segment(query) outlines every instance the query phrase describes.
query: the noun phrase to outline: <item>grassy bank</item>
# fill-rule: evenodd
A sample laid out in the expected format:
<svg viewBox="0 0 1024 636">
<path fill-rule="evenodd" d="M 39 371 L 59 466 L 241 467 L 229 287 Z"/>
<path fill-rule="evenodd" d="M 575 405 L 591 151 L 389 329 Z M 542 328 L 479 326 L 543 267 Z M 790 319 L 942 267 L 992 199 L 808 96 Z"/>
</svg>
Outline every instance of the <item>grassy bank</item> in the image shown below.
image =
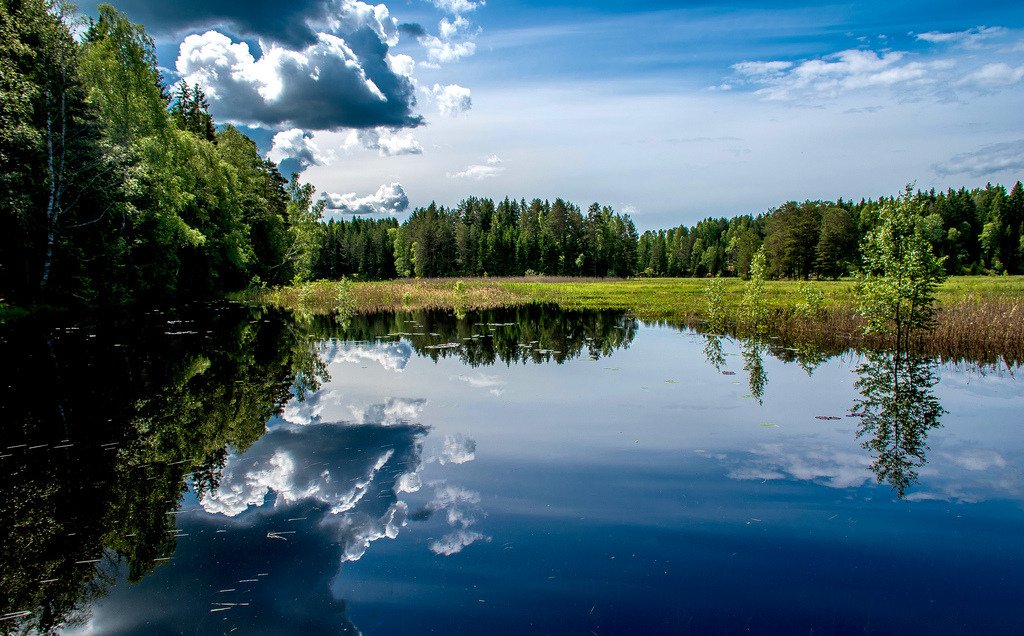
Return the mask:
<svg viewBox="0 0 1024 636">
<path fill-rule="evenodd" d="M 626 311 L 646 321 L 659 321 L 678 326 L 704 327 L 706 311 L 705 281 L 701 279 L 638 279 L 634 280 L 531 278 L 505 279 L 427 279 L 343 284 L 325 281 L 284 288 L 265 290 L 247 295 L 247 300 L 319 314 L 334 313 L 342 303 L 357 312 L 402 311 L 425 309 L 469 310 L 547 302 L 569 309 L 610 309 Z M 918 347 L 925 353 L 947 357 L 990 360 L 1001 356 L 1012 361 L 1024 360 L 1024 277 L 954 277 L 945 282 L 938 291 L 939 310 L 936 328 L 923 335 Z M 888 344 L 884 338 L 864 336 L 851 281 L 819 282 L 770 281 L 765 284 L 765 297 L 771 313 L 769 335 L 791 342 L 815 342 L 828 347 L 851 346 L 883 347 Z M 742 316 L 743 281 L 726 278 L 724 300 L 728 332 L 744 336 Z"/>
</svg>

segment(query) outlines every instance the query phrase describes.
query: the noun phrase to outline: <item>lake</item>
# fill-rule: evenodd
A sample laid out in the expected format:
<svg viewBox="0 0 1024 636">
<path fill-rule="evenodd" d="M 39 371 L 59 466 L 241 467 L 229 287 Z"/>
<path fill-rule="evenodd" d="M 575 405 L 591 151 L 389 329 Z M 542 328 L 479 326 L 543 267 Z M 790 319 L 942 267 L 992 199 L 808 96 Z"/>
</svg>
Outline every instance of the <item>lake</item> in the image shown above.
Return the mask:
<svg viewBox="0 0 1024 636">
<path fill-rule="evenodd" d="M 228 304 L 152 311 L 141 319 L 21 323 L 0 328 L 4 364 L 0 416 L 2 626 L 11 632 L 55 631 L 68 634 L 359 633 L 756 633 L 763 634 L 1020 633 L 1024 592 L 1024 395 L 1019 366 L 836 351 L 772 341 L 744 342 L 664 325 L 644 324 L 617 312 L 569 312 L 541 306 L 461 315 L 431 312 L 332 319 L 292 315 Z"/>
</svg>

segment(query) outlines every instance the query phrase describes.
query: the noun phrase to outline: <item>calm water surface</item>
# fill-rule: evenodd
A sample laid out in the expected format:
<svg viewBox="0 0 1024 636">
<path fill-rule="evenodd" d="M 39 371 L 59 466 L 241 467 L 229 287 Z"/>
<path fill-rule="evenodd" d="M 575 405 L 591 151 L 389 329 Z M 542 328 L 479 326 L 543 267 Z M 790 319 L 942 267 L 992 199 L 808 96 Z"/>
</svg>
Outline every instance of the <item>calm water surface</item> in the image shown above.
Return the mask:
<svg viewBox="0 0 1024 636">
<path fill-rule="evenodd" d="M 740 633 L 1019 633 L 1024 619 L 1024 479 L 1024 397 L 1018 367 L 955 364 L 743 342 L 641 323 L 617 313 L 566 313 L 543 308 L 455 316 L 424 313 L 354 319 L 346 324 L 228 306 L 149 314 L 143 322 L 4 326 L 0 343 L 5 362 L 0 428 L 3 629 L 78 634 L 161 633 Z"/>
</svg>

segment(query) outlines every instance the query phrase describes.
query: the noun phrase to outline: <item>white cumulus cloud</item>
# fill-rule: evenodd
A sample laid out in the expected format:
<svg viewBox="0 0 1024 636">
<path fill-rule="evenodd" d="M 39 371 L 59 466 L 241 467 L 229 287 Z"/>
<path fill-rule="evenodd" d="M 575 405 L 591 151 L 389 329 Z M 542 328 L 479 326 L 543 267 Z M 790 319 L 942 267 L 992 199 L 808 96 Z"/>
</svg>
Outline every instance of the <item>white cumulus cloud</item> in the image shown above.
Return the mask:
<svg viewBox="0 0 1024 636">
<path fill-rule="evenodd" d="M 314 133 L 295 128 L 279 132 L 273 137 L 271 150 L 267 153 L 267 157 L 278 164 L 288 159 L 295 159 L 303 170 L 311 166 L 320 165 L 330 165 L 336 158 L 333 152 L 322 150 L 316 142 Z"/>
<path fill-rule="evenodd" d="M 427 93 L 435 100 L 440 114 L 449 117 L 456 117 L 472 108 L 471 89 L 454 84 L 443 86 L 439 84 L 435 84 Z"/>
<path fill-rule="evenodd" d="M 342 146 L 347 150 L 355 148 L 361 148 L 378 151 L 381 156 L 415 155 L 423 153 L 423 147 L 415 138 L 411 132 L 397 129 L 378 128 L 351 130 Z"/>
<path fill-rule="evenodd" d="M 329 364 L 350 363 L 362 365 L 367 362 L 375 362 L 390 371 L 400 372 L 405 369 L 412 355 L 412 346 L 404 340 L 393 342 L 381 342 L 370 344 L 341 341 L 332 341 L 329 346 L 330 351 L 325 351 L 325 357 L 329 360 Z"/>
<path fill-rule="evenodd" d="M 496 155 L 492 155 L 482 164 L 474 164 L 466 167 L 464 170 L 453 173 L 446 173 L 446 178 L 457 179 L 469 179 L 479 181 L 490 178 L 496 177 L 505 172 L 505 168 L 501 165 L 501 160 Z"/>
<path fill-rule="evenodd" d="M 439 464 L 463 464 L 475 460 L 476 441 L 461 434 L 445 436 L 441 453 L 439 459 Z"/>
<path fill-rule="evenodd" d="M 433 4 L 440 9 L 456 15 L 472 11 L 486 4 L 484 0 L 433 0 Z"/>
<path fill-rule="evenodd" d="M 409 199 L 403 187 L 397 182 L 380 186 L 375 194 L 361 197 L 354 193 L 339 194 L 333 193 L 324 193 L 321 197 L 325 202 L 328 211 L 340 214 L 362 215 L 383 214 L 397 214 L 406 210 L 409 205 Z"/>
</svg>

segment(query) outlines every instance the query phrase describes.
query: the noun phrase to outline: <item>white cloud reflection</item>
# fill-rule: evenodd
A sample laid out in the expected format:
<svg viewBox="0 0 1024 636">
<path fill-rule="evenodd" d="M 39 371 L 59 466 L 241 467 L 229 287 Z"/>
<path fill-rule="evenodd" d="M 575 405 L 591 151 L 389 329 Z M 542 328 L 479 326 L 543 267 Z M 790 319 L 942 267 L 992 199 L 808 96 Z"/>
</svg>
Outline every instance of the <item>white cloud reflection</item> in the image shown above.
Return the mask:
<svg viewBox="0 0 1024 636">
<path fill-rule="evenodd" d="M 478 492 L 440 482 L 432 484 L 435 488 L 435 496 L 428 506 L 428 510 L 435 512 L 444 512 L 446 521 L 454 530 L 429 543 L 429 549 L 436 554 L 442 556 L 450 556 L 456 554 L 477 541 L 491 541 L 490 537 L 470 529 L 483 513 L 479 505 L 481 496 Z"/>
<path fill-rule="evenodd" d="M 750 459 L 729 471 L 729 478 L 744 480 L 776 480 L 791 479 L 811 481 L 833 488 L 851 488 L 861 486 L 875 479 L 870 469 L 871 459 L 866 453 L 838 448 L 833 445 L 799 448 L 792 444 L 761 444 L 752 450 Z"/>
<path fill-rule="evenodd" d="M 325 346 L 324 355 L 329 364 L 340 364 L 344 363 L 357 364 L 376 363 L 390 371 L 400 372 L 405 369 L 412 355 L 412 346 L 407 342 L 403 340 L 392 342 L 360 343 L 337 341 L 331 341 Z"/>
</svg>

